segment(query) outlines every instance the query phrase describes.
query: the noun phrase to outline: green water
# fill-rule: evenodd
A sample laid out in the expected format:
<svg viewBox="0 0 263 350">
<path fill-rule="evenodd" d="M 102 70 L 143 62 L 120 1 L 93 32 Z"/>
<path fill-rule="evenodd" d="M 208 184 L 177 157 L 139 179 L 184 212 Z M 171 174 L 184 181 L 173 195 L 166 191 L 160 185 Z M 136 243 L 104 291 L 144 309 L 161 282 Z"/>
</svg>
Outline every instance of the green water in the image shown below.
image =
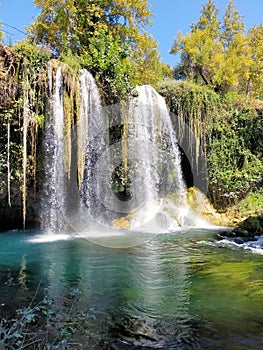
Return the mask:
<svg viewBox="0 0 263 350">
<path fill-rule="evenodd" d="M 205 349 L 263 349 L 263 256 L 242 250 L 206 244 L 203 240 L 215 240 L 216 232 L 200 230 L 192 230 L 175 234 L 163 234 L 138 247 L 123 249 L 112 249 L 93 244 L 86 239 L 73 239 L 39 243 L 29 242 L 38 232 L 9 232 L 0 235 L 0 307 L 1 317 L 14 317 L 16 309 L 38 302 L 45 298 L 49 300 L 48 308 L 50 314 L 44 328 L 46 341 L 54 345 L 65 325 L 73 327 L 75 331 L 67 335 L 72 345 L 63 349 Z M 118 240 L 118 236 L 111 239 Z"/>
</svg>

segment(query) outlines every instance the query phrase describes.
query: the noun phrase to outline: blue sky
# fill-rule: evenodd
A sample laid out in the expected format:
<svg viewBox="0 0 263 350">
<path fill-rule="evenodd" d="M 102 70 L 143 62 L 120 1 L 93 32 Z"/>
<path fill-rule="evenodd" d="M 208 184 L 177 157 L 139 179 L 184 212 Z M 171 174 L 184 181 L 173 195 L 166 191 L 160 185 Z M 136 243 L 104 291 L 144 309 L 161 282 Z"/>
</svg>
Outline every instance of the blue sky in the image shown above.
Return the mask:
<svg viewBox="0 0 263 350">
<path fill-rule="evenodd" d="M 164 62 L 173 66 L 175 62 L 175 56 L 169 55 L 169 51 L 173 43 L 173 39 L 180 29 L 185 34 L 189 29 L 189 24 L 198 20 L 202 4 L 207 0 L 149 0 L 155 14 L 153 27 L 149 28 L 149 32 L 152 33 L 159 44 L 159 48 Z M 0 0 L 0 21 L 16 27 L 24 32 L 25 25 L 29 25 L 37 15 L 39 11 L 33 5 L 33 0 Z M 235 0 L 236 7 L 244 17 L 244 21 L 247 29 L 256 24 L 263 23 L 263 0 Z M 9 27 L 4 27 L 11 33 L 6 35 L 13 39 L 20 39 L 23 35 Z M 226 7 L 228 0 L 214 0 L 217 6 L 222 12 Z"/>
</svg>

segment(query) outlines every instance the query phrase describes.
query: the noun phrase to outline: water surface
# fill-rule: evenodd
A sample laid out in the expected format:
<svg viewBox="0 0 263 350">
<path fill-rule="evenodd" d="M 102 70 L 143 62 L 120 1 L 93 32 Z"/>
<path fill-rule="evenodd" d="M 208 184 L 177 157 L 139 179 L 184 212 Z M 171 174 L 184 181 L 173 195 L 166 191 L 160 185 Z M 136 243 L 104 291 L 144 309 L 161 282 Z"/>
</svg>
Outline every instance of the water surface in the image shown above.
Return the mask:
<svg viewBox="0 0 263 350">
<path fill-rule="evenodd" d="M 216 231 L 190 230 L 186 232 L 180 232 L 160 235 L 140 246 L 124 249 L 112 249 L 97 245 L 84 238 L 74 238 L 62 236 L 56 241 L 35 240 L 39 232 L 28 232 L 12 231 L 0 235 L 0 293 L 1 317 L 13 316 L 16 309 L 47 299 L 50 316 L 45 327 L 47 341 L 55 342 L 56 336 L 65 325 L 71 325 L 74 330 L 70 336 L 71 342 L 80 346 L 70 348 L 97 349 L 232 349 L 263 349 L 263 256 L 243 249 L 215 244 Z M 112 240 L 121 240 L 116 235 Z"/>
</svg>

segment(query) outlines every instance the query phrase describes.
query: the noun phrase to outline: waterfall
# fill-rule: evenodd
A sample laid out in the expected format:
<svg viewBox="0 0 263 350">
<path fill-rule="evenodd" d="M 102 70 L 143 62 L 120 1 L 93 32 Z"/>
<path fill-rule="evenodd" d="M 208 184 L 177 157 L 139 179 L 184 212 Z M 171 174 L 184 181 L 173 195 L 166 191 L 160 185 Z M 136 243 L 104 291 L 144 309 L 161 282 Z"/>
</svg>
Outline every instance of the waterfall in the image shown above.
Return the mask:
<svg viewBox="0 0 263 350">
<path fill-rule="evenodd" d="M 137 194 L 138 200 L 143 203 L 144 207 L 131 221 L 131 228 L 139 228 L 160 213 L 161 207 L 160 203 L 156 205 L 157 201 L 161 198 L 170 193 L 176 193 L 176 203 L 179 212 L 183 213 L 183 208 L 187 207 L 186 198 L 186 191 L 181 168 L 181 159 L 176 137 L 171 120 L 164 98 L 158 94 L 156 90 L 150 86 L 146 85 L 137 88 L 138 96 L 131 101 L 129 107 L 129 115 L 127 137 L 129 158 L 131 159 L 131 168 L 133 162 L 136 174 L 135 186 L 133 188 L 134 193 Z"/>
<path fill-rule="evenodd" d="M 62 67 L 57 68 L 54 84 L 54 91 L 53 93 L 52 68 L 52 63 L 50 63 L 49 70 L 49 95 L 50 100 L 48 108 L 49 109 L 48 116 L 45 127 L 45 138 L 44 142 L 45 146 L 45 178 L 41 204 L 42 210 L 42 228 L 53 233 L 63 231 L 64 227 L 65 203 L 65 184 L 64 161 L 64 122 L 63 99 L 63 84 Z"/>
<path fill-rule="evenodd" d="M 54 69 L 50 63 L 48 70 L 49 93 L 50 97 L 48 118 L 46 122 L 45 139 L 46 160 L 45 175 L 45 183 L 42 197 L 43 229 L 53 232 L 64 232 L 66 226 L 76 232 L 86 231 L 93 221 L 112 226 L 112 220 L 127 215 L 131 212 L 136 212 L 131 218 L 129 227 L 133 230 L 148 230 L 147 223 L 152 222 L 156 223 L 156 217 L 166 210 L 163 216 L 167 216 L 167 211 L 161 200 L 170 193 L 175 193 L 173 204 L 181 225 L 186 207 L 186 190 L 182 174 L 180 153 L 168 109 L 163 98 L 149 85 L 137 87 L 138 96 L 129 99 L 126 104 L 116 105 L 109 108 L 103 107 L 97 85 L 91 74 L 84 69 L 79 72 L 79 78 L 78 93 L 75 101 L 78 105 L 74 117 L 75 121 L 69 136 L 71 144 L 71 162 L 70 172 L 66 177 L 65 166 L 65 149 L 64 142 L 65 132 L 64 103 L 63 99 L 64 87 L 62 67 Z"/>
<path fill-rule="evenodd" d="M 77 222 L 72 223 L 73 228 L 81 231 L 87 229 L 91 222 L 93 217 L 97 215 L 100 210 L 95 198 L 94 167 L 102 151 L 105 147 L 105 137 L 104 137 L 106 128 L 105 119 L 103 113 L 102 104 L 98 88 L 94 78 L 89 72 L 84 69 L 80 73 L 80 115 L 79 122 L 77 126 L 78 131 L 77 135 L 78 139 L 78 153 L 79 175 L 79 187 L 80 209 Z"/>
<path fill-rule="evenodd" d="M 102 107 L 100 95 L 95 80 L 91 74 L 83 68 L 80 73 L 80 112 L 79 119 L 77 127 L 78 131 L 77 133 L 78 143 L 78 153 L 79 175 L 79 184 L 81 185 L 83 178 L 84 170 L 89 168 L 88 164 L 91 158 L 89 155 L 90 148 L 94 147 L 93 143 L 95 142 L 96 137 L 102 133 L 105 129 L 104 120 L 102 114 Z M 97 147 L 101 146 L 97 144 Z"/>
<path fill-rule="evenodd" d="M 75 113 L 77 118 L 75 127 L 73 127 L 69 134 L 65 135 L 65 126 L 63 92 L 65 88 L 63 84 L 63 70 L 61 66 L 56 69 L 52 67 L 52 63 L 50 63 L 48 68 L 49 96 L 50 100 L 48 108 L 49 110 L 48 117 L 45 128 L 45 137 L 44 146 L 46 155 L 45 170 L 45 182 L 42 197 L 42 227 L 45 231 L 54 232 L 63 232 L 67 229 L 79 230 L 83 230 L 90 221 L 91 208 L 93 204 L 94 190 L 92 186 L 92 173 L 93 165 L 97 158 L 97 153 L 100 148 L 100 141 L 101 136 L 105 130 L 100 97 L 98 89 L 94 79 L 90 73 L 85 70 L 81 71 L 79 77 L 79 113 Z M 65 138 L 70 138 L 71 146 L 71 166 L 70 173 L 66 177 L 65 170 Z M 53 79 L 53 70 L 56 70 L 55 79 Z"/>
<path fill-rule="evenodd" d="M 176 137 L 171 121 L 169 112 L 164 99 L 155 89 L 148 85 L 137 87 L 138 94 L 138 98 L 132 101 L 130 109 L 130 118 L 129 123 L 131 126 L 131 131 L 129 128 L 129 136 L 133 138 L 135 135 L 137 149 L 132 149 L 133 155 L 138 155 L 143 164 L 141 174 L 144 178 L 145 198 L 150 200 L 160 198 L 160 194 L 164 195 L 171 191 L 176 192 L 180 195 L 183 206 L 185 203 L 185 187 L 181 167 L 181 159 Z M 164 179 L 168 180 L 168 175 L 173 177 L 168 182 L 164 183 Z M 163 186 L 157 190 L 156 185 Z M 153 177 L 156 172 L 157 178 Z M 168 174 L 168 171 L 174 174 Z"/>
</svg>

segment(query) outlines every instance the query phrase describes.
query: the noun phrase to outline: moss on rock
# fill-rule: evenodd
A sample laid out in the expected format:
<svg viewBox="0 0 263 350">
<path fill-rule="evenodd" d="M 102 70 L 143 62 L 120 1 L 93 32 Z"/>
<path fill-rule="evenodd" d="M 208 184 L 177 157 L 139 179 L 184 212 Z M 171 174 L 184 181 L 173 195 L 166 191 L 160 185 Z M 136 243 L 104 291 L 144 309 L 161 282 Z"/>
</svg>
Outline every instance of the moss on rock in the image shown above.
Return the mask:
<svg viewBox="0 0 263 350">
<path fill-rule="evenodd" d="M 256 215 L 250 216 L 242 222 L 234 229 L 233 233 L 234 233 L 239 236 L 244 237 L 249 237 L 257 235 L 262 235 L 263 233 L 263 213 L 260 215 Z"/>
</svg>

